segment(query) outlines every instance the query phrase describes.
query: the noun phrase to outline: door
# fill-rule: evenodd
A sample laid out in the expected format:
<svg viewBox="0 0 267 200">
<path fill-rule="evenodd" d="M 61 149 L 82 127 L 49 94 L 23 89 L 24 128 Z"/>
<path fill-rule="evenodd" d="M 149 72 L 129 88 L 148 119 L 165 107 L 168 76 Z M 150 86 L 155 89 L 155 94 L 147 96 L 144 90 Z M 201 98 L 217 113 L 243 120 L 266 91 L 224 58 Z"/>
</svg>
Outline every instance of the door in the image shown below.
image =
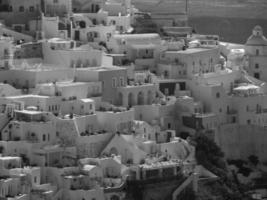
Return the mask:
<svg viewBox="0 0 267 200">
<path fill-rule="evenodd" d="M 75 34 L 74 40 L 78 40 L 79 42 L 80 38 L 80 33 L 78 29 L 77 31 L 76 29 Z"/>
</svg>

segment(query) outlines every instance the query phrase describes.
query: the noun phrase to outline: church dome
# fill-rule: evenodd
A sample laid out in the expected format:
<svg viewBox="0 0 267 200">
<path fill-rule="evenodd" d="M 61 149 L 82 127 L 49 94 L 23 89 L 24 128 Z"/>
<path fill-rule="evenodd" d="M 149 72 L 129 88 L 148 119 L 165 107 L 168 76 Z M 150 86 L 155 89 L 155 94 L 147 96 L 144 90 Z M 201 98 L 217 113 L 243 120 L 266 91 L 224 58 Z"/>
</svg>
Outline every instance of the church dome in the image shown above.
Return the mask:
<svg viewBox="0 0 267 200">
<path fill-rule="evenodd" d="M 246 45 L 251 46 L 267 46 L 267 39 L 264 37 L 262 28 L 261 27 L 257 25 L 258 26 L 255 26 L 252 32 L 252 34 L 248 39 L 246 43 Z"/>
</svg>

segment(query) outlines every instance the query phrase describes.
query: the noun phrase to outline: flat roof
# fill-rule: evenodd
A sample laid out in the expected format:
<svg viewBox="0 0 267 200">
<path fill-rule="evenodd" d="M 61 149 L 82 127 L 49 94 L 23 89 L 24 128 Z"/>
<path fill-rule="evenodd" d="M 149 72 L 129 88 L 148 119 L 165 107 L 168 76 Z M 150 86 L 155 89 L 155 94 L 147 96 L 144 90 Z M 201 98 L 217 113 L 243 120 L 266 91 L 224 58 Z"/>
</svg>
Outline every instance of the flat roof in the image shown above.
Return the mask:
<svg viewBox="0 0 267 200">
<path fill-rule="evenodd" d="M 249 84 L 247 85 L 245 85 L 239 86 L 235 88 L 234 87 L 234 91 L 244 91 L 252 89 L 257 89 L 261 88 L 255 85 Z"/>
<path fill-rule="evenodd" d="M 21 157 L 17 157 L 7 156 L 3 156 L 5 157 L 0 157 L 0 160 L 8 160 L 17 159 L 21 159 Z"/>
<path fill-rule="evenodd" d="M 56 82 L 56 86 L 61 87 L 75 86 L 82 85 L 86 85 L 89 83 L 87 82 Z"/>
<path fill-rule="evenodd" d="M 80 71 L 106 71 L 121 70 L 126 70 L 126 68 L 117 66 L 112 65 L 114 66 L 105 67 L 107 66 L 92 67 L 84 68 L 78 68 L 75 70 Z"/>
<path fill-rule="evenodd" d="M 74 69 L 66 68 L 65 68 L 61 65 L 57 65 L 41 63 L 36 63 L 32 64 L 27 62 L 27 59 L 25 63 L 23 63 L 23 62 L 19 64 L 15 64 L 13 69 L 12 67 L 9 71 L 28 71 L 35 72 L 52 71 L 70 71 Z"/>
<path fill-rule="evenodd" d="M 89 98 L 85 98 L 87 99 L 80 99 L 82 102 L 87 103 L 94 102 L 94 100 Z"/>
<path fill-rule="evenodd" d="M 45 112 L 40 111 L 30 110 L 17 110 L 14 112 L 19 113 L 23 113 L 33 115 L 41 114 Z"/>
<path fill-rule="evenodd" d="M 159 34 L 155 33 L 146 33 L 142 34 L 119 34 L 112 36 L 116 39 L 160 39 L 160 38 Z"/>
<path fill-rule="evenodd" d="M 147 44 L 132 44 L 131 47 L 135 49 L 152 49 L 156 48 L 156 45 L 155 45 L 151 43 Z"/>
<path fill-rule="evenodd" d="M 185 54 L 191 54 L 198 53 L 202 52 L 209 51 L 213 50 L 213 48 L 189 48 L 185 50 L 171 51 L 166 51 L 166 53 L 170 53 Z"/>
<path fill-rule="evenodd" d="M 24 95 L 10 96 L 4 98 L 9 99 L 13 99 L 28 98 L 41 98 L 45 99 L 50 98 L 49 96 L 45 96 L 37 95 L 30 94 L 28 95 Z"/>
</svg>

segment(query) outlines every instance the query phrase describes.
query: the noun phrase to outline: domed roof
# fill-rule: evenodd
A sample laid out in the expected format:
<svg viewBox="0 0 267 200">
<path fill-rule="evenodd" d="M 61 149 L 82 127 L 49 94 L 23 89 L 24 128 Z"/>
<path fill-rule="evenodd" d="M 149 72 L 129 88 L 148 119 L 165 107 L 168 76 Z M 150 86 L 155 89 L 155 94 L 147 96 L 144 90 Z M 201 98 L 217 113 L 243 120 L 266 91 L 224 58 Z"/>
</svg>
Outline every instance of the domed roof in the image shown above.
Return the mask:
<svg viewBox="0 0 267 200">
<path fill-rule="evenodd" d="M 256 25 L 253 30 L 258 31 L 263 31 L 261 26 L 257 25 Z"/>
<path fill-rule="evenodd" d="M 253 46 L 267 46 L 267 40 L 263 35 L 263 31 L 262 27 L 261 27 L 257 25 L 258 26 L 255 26 L 252 32 L 252 34 L 248 39 L 246 43 L 246 45 Z"/>
</svg>

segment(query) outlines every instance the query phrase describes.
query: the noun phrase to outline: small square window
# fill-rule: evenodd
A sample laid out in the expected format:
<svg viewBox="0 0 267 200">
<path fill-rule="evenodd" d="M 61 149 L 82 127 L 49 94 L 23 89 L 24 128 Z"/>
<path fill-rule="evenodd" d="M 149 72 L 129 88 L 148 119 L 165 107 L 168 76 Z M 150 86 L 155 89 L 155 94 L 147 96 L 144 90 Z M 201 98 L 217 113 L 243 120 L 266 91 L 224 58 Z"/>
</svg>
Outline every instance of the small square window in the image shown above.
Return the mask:
<svg viewBox="0 0 267 200">
<path fill-rule="evenodd" d="M 20 6 L 19 8 L 19 12 L 24 12 L 24 6 Z"/>
<path fill-rule="evenodd" d="M 254 73 L 254 78 L 259 79 L 260 79 L 260 74 L 258 73 Z"/>
<path fill-rule="evenodd" d="M 34 12 L 34 6 L 30 6 L 29 9 L 30 12 Z"/>
</svg>

